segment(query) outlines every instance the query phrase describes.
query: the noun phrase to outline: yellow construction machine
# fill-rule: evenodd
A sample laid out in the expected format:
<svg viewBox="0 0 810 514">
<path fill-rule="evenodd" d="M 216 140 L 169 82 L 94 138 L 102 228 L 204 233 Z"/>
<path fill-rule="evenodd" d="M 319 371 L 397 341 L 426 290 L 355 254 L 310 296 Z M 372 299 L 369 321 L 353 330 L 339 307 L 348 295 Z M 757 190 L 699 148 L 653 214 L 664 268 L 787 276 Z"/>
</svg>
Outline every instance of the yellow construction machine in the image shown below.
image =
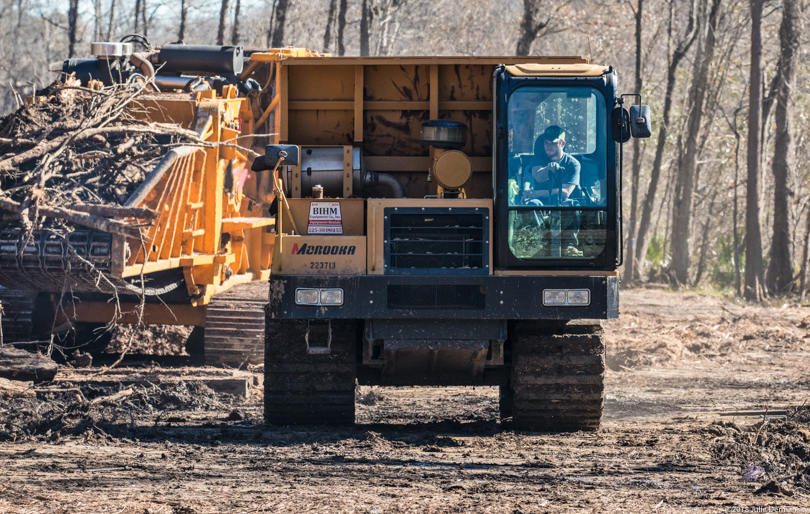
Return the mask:
<svg viewBox="0 0 810 514">
<path fill-rule="evenodd" d="M 278 116 L 278 62 L 286 57 L 318 55 L 299 48 L 252 53 L 247 59 L 241 47 L 168 45 L 148 52 L 134 52 L 132 42 L 92 44 L 93 58 L 65 60 L 54 67 L 64 79 L 95 90 L 129 84 L 139 92 L 127 107 L 129 117 L 151 123 L 163 123 L 195 132 L 202 144 L 167 148 L 161 160 L 132 195 L 122 201 L 122 206 L 155 214 L 150 218 L 127 217 L 121 220 L 133 230 L 98 230 L 77 225 L 71 231 L 35 230 L 32 234 L 18 228 L 0 231 L 0 298 L 3 302 L 5 342 L 47 340 L 52 328 L 83 324 L 130 323 L 194 325 L 205 328 L 206 363 L 236 366 L 262 362 L 266 293 L 275 239 L 275 218 L 269 212 L 274 198 L 273 181 L 258 182 L 250 169 L 254 127 L 272 127 Z M 264 283 L 264 290 L 251 289 L 235 294 L 222 294 L 234 286 L 251 282 Z M 46 96 L 30 98 L 28 102 L 49 101 Z M 215 294 L 226 299 L 210 304 Z"/>
</svg>

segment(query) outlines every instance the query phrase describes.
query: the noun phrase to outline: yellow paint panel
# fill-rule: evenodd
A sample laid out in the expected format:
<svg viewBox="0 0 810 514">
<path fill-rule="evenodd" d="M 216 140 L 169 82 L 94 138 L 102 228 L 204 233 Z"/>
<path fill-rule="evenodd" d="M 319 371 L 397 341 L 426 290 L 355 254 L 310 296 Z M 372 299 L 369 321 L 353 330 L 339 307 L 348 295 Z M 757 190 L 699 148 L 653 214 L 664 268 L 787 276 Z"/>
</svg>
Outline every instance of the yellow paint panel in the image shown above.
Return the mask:
<svg viewBox="0 0 810 514">
<path fill-rule="evenodd" d="M 332 67 L 297 67 L 288 69 L 288 85 L 289 89 L 288 100 L 354 100 L 355 66 L 334 66 Z"/>
<path fill-rule="evenodd" d="M 281 241 L 279 253 L 273 261 L 273 274 L 292 275 L 351 275 L 364 274 L 366 270 L 366 236 L 302 236 L 284 235 L 276 239 Z"/>
</svg>

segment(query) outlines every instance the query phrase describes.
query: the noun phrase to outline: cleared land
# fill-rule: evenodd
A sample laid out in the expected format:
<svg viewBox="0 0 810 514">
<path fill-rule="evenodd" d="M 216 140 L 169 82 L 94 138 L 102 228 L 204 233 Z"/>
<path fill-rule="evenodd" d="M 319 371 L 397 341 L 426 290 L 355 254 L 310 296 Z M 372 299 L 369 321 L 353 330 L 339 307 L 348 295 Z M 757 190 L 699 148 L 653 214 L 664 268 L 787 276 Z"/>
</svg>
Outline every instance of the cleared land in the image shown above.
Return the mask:
<svg viewBox="0 0 810 514">
<path fill-rule="evenodd" d="M 784 512 L 810 512 L 810 411 L 807 407 L 810 363 L 810 310 L 792 305 L 753 308 L 711 297 L 651 290 L 623 291 L 621 320 L 606 323 L 609 354 L 604 429 L 594 433 L 550 434 L 517 432 L 498 420 L 496 388 L 359 388 L 357 426 L 353 428 L 295 429 L 262 426 L 260 375 L 201 368 L 130 368 L 95 377 L 96 370 L 62 368 L 55 383 L 42 387 L 35 397 L 0 397 L 0 512 L 365 512 L 452 512 L 641 511 L 670 512 L 798 507 Z M 250 386 L 250 396 L 217 392 L 236 383 L 235 394 Z"/>
</svg>

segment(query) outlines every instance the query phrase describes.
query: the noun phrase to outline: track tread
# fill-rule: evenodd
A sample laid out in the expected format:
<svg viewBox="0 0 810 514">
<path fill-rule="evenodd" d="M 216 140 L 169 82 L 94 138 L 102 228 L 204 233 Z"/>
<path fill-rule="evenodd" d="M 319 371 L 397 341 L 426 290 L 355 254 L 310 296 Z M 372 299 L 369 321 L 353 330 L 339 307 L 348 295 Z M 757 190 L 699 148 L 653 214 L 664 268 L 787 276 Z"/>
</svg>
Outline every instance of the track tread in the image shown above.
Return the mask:
<svg viewBox="0 0 810 514">
<path fill-rule="evenodd" d="M 509 330 L 512 347 L 512 368 L 509 383 L 501 386 L 500 406 L 502 419 L 511 416 L 514 427 L 521 430 L 536 431 L 564 431 L 595 430 L 599 429 L 604 403 L 604 379 L 605 365 L 604 334 L 602 326 L 576 322 L 565 325 L 544 323 L 540 321 L 519 321 Z"/>
<path fill-rule="evenodd" d="M 307 326 L 306 321 L 267 319 L 267 331 L 265 339 L 265 390 L 264 405 L 265 423 L 275 425 L 349 425 L 354 423 L 355 413 L 356 354 L 357 326 L 354 321 L 332 321 L 332 334 L 331 353 L 327 355 L 308 355 L 304 338 Z"/>
<path fill-rule="evenodd" d="M 204 336 L 204 351 L 206 365 L 240 367 L 248 364 L 260 364 L 263 360 L 265 329 L 265 321 L 264 300 L 254 300 L 236 297 L 215 297 L 209 305 L 206 316 L 206 324 Z"/>
</svg>

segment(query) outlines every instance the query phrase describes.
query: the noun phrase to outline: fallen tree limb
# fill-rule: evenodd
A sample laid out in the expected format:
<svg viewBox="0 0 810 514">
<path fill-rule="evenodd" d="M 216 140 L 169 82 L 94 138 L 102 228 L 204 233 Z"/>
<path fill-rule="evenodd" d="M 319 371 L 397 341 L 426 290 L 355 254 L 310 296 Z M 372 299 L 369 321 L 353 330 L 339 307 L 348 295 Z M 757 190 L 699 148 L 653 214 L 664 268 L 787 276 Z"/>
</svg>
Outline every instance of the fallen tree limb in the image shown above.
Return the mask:
<svg viewBox="0 0 810 514">
<path fill-rule="evenodd" d="M 128 207 L 87 204 L 74 204 L 69 207 L 72 210 L 97 216 L 120 218 L 133 218 L 153 220 L 159 216 L 159 213 L 155 210 L 143 207 Z"/>
<path fill-rule="evenodd" d="M 62 219 L 72 223 L 115 234 L 119 234 L 131 238 L 140 239 L 141 235 L 139 228 L 117 221 L 104 218 L 71 210 L 40 205 L 38 208 L 38 214 L 47 217 Z M 19 202 L 6 198 L 0 198 L 0 209 L 19 214 L 24 208 Z"/>
<path fill-rule="evenodd" d="M 57 372 L 58 367 L 56 363 L 50 359 L 40 354 L 27 352 L 27 351 L 11 347 L 0 347 L 0 378 L 5 378 L 17 381 L 26 381 L 41 382 L 53 380 Z"/>
<path fill-rule="evenodd" d="M 58 148 L 69 140 L 75 143 L 92 137 L 96 135 L 103 134 L 142 133 L 183 136 L 194 141 L 199 141 L 199 135 L 194 131 L 164 124 L 153 123 L 142 127 L 136 126 L 116 126 L 87 129 L 74 133 L 68 133 L 48 141 L 44 141 L 31 149 L 0 162 L 0 172 L 8 172 L 26 162 L 44 155 Z"/>
<path fill-rule="evenodd" d="M 131 396 L 134 392 L 132 388 L 127 389 L 119 392 L 108 396 L 98 397 L 90 401 L 90 405 L 107 404 L 113 404 L 124 398 Z"/>
</svg>

